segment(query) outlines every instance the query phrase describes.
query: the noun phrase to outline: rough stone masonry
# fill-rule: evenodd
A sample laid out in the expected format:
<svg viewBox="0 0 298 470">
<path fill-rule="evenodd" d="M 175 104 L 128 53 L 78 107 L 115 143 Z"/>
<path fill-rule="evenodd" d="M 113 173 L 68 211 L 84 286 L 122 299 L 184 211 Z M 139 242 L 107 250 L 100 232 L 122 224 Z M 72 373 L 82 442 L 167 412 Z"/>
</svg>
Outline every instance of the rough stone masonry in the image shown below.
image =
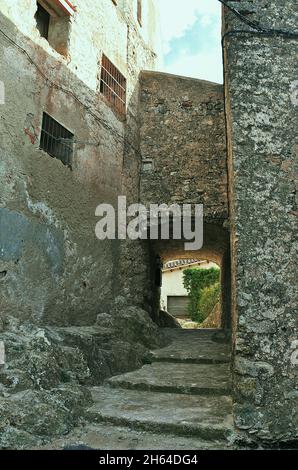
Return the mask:
<svg viewBox="0 0 298 470">
<path fill-rule="evenodd" d="M 298 270 L 297 265 L 298 237 L 297 185 L 298 151 L 297 131 L 298 125 L 297 90 L 298 67 L 298 35 L 292 37 L 288 34 L 260 34 L 244 23 L 226 8 L 224 14 L 225 88 L 228 144 L 229 186 L 232 247 L 232 280 L 233 314 L 235 426 L 253 440 L 258 439 L 273 441 L 294 440 L 298 435 L 298 397 L 297 380 L 298 368 L 291 360 L 294 342 L 298 337 Z M 292 33 L 297 32 L 298 16 L 298 5 L 296 1 L 255 1 L 227 2 L 230 6 L 238 8 L 245 18 L 265 28 L 282 30 Z"/>
</svg>

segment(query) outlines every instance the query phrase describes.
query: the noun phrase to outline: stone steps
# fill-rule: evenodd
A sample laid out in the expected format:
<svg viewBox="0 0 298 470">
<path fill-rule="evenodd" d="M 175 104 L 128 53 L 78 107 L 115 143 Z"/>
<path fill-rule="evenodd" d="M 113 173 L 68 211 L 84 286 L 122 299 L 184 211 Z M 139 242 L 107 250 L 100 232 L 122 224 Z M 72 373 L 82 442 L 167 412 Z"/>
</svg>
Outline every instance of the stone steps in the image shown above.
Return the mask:
<svg viewBox="0 0 298 470">
<path fill-rule="evenodd" d="M 93 422 L 113 424 L 117 426 L 126 426 L 131 429 L 142 430 L 149 432 L 192 437 L 196 436 L 201 439 L 210 441 L 226 439 L 232 431 L 232 405 L 231 398 L 227 396 L 213 397 L 152 392 L 118 389 L 104 386 L 100 387 L 93 387 L 91 390 L 94 402 L 93 406 L 88 409 L 88 419 Z"/>
<path fill-rule="evenodd" d="M 159 356 L 154 353 L 155 352 L 150 352 L 144 359 L 144 363 L 161 362 L 173 363 L 194 364 L 223 364 L 231 362 L 228 358 L 209 358 L 201 357 L 203 358 L 198 357 L 192 358 L 194 357 L 176 357 L 171 354 L 167 355 Z"/>
<path fill-rule="evenodd" d="M 171 343 L 166 347 L 152 351 L 146 356 L 144 362 L 148 363 L 157 362 L 166 362 L 196 364 L 213 364 L 230 363 L 230 350 L 229 345 L 226 341 L 224 336 L 220 330 L 195 330 L 165 329 L 165 333 Z"/>
<path fill-rule="evenodd" d="M 101 433 L 107 429 L 126 429 L 124 440 L 130 435 L 138 436 L 138 448 L 156 448 L 165 449 L 168 443 L 180 450 L 179 442 L 181 438 L 188 449 L 227 448 L 228 438 L 233 433 L 232 402 L 230 395 L 230 349 L 221 330 L 164 330 L 169 342 L 167 347 L 153 351 L 146 358 L 147 364 L 135 371 L 115 376 L 107 380 L 103 386 L 90 388 L 94 403 L 88 410 L 87 417 L 93 424 L 93 438 L 102 443 Z M 121 450 L 122 446 L 113 440 L 112 448 Z M 88 439 L 83 442 L 88 444 Z"/>
<path fill-rule="evenodd" d="M 205 395 L 228 395 L 230 392 L 230 379 L 229 364 L 187 364 L 175 363 L 157 362 L 150 365 L 145 365 L 139 370 L 113 377 L 106 382 L 113 388 L 121 388 L 134 390 L 182 394 Z"/>
<path fill-rule="evenodd" d="M 102 422 L 99 423 L 89 424 L 83 427 L 79 427 L 66 436 L 54 440 L 49 444 L 43 447 L 42 450 L 74 450 L 78 449 L 111 450 L 167 450 L 184 451 L 200 449 L 201 450 L 225 450 L 228 444 L 223 440 L 205 440 L 195 436 L 186 436 L 166 434 L 162 434 L 141 430 L 143 429 L 135 430 L 128 426 L 119 426 Z"/>
</svg>

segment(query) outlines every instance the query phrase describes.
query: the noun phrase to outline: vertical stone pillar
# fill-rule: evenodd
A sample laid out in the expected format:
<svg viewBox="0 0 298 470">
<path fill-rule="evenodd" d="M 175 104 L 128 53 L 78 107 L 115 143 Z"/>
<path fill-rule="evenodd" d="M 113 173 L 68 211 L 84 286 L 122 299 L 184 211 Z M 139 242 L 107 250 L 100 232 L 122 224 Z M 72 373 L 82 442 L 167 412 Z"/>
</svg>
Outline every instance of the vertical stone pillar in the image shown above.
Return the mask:
<svg viewBox="0 0 298 470">
<path fill-rule="evenodd" d="M 298 20 L 298 6 L 296 2 L 286 0 L 260 1 L 256 2 L 244 1 L 227 1 L 228 5 L 237 9 L 243 16 L 243 21 L 228 9 L 224 7 L 224 36 L 225 82 L 229 164 L 229 178 L 232 239 L 232 284 L 233 300 L 235 424 L 239 429 L 252 438 L 274 441 L 291 440 L 297 438 L 298 429 L 297 404 L 298 399 L 297 382 L 298 367 L 292 359 L 295 342 L 298 338 L 297 252 L 298 248 L 297 231 L 298 227 L 297 186 L 298 146 L 297 139 L 298 117 L 298 70 L 297 66 L 298 48 Z M 253 29 L 245 20 L 257 24 Z M 267 29 L 282 30 L 276 33 Z"/>
</svg>

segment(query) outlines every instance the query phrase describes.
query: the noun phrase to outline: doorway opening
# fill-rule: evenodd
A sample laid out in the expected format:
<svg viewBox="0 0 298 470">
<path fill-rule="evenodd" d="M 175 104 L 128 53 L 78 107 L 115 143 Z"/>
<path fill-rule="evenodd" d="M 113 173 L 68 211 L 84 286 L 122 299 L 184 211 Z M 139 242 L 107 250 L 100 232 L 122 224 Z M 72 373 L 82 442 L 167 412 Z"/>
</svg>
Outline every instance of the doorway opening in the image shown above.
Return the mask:
<svg viewBox="0 0 298 470">
<path fill-rule="evenodd" d="M 204 223 L 204 243 L 202 249 L 195 251 L 185 251 L 184 240 L 151 240 L 151 258 L 154 262 L 153 297 L 153 307 L 152 311 L 154 321 L 162 327 L 167 322 L 168 314 L 173 317 L 176 324 L 188 329 L 211 328 L 222 329 L 229 333 L 231 328 L 231 277 L 230 254 L 230 233 L 222 224 L 210 223 Z M 200 283 L 201 288 L 193 289 Z"/>
<path fill-rule="evenodd" d="M 175 318 L 182 328 L 188 329 L 209 328 L 221 328 L 221 321 L 222 311 L 220 289 L 220 267 L 215 263 L 209 260 L 187 259 L 182 258 L 165 262 L 162 268 L 162 278 L 160 294 L 160 309 Z"/>
</svg>

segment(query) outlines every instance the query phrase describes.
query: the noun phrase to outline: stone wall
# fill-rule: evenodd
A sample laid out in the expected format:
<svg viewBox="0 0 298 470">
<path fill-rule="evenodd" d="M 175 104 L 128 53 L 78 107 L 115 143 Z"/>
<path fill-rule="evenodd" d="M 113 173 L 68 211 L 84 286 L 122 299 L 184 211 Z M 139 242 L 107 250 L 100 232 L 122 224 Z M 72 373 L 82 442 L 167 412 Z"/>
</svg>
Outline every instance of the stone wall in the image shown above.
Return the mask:
<svg viewBox="0 0 298 470">
<path fill-rule="evenodd" d="M 140 151 L 142 163 L 140 181 L 140 199 L 143 204 L 180 204 L 187 203 L 204 205 L 204 242 L 201 250 L 185 252 L 184 241 L 151 241 L 152 257 L 154 261 L 158 256 L 162 262 L 180 258 L 208 259 L 219 264 L 222 271 L 222 282 L 223 326 L 230 328 L 230 278 L 228 212 L 227 165 L 223 89 L 222 85 L 190 78 L 154 72 L 142 72 L 140 80 Z M 159 307 L 159 291 L 152 279 L 152 291 L 156 293 L 154 300 L 155 309 Z M 158 315 L 155 311 L 154 318 L 158 321 Z"/>
<path fill-rule="evenodd" d="M 297 133 L 298 120 L 297 97 L 297 37 L 292 39 L 284 35 L 252 34 L 227 35 L 224 41 L 225 49 L 226 104 L 228 124 L 230 197 L 232 236 L 234 343 L 236 357 L 234 366 L 235 406 L 235 422 L 238 429 L 244 431 L 251 440 L 258 439 L 272 441 L 293 440 L 297 438 L 298 418 L 297 365 L 292 364 L 293 342 L 298 339 L 297 294 L 297 214 L 297 164 L 298 160 Z M 282 0 L 269 2 L 262 0 L 258 2 L 245 1 L 228 3 L 243 12 L 247 18 L 269 28 L 297 31 L 298 3 Z M 251 29 L 225 8 L 225 31 Z"/>
<path fill-rule="evenodd" d="M 143 163 L 141 177 L 141 202 L 146 204 L 155 203 L 199 203 L 204 204 L 204 216 L 213 220 L 225 220 L 228 215 L 227 192 L 227 170 L 223 91 L 222 85 L 209 82 L 155 72 L 143 72 L 141 76 L 140 117 L 140 150 Z"/>
<path fill-rule="evenodd" d="M 116 242 L 98 241 L 95 236 L 95 208 L 102 202 L 115 203 L 118 195 L 126 193 L 128 186 L 132 198 L 138 199 L 138 158 L 136 151 L 137 137 L 135 119 L 138 93 L 137 82 L 140 69 L 153 67 L 156 57 L 153 47 L 155 32 L 147 21 L 141 29 L 136 20 L 134 2 L 118 2 L 117 9 L 112 1 L 77 2 L 77 11 L 70 21 L 68 53 L 62 56 L 50 46 L 46 39 L 40 37 L 35 25 L 34 15 L 36 8 L 35 2 L 24 0 L 12 3 L 1 2 L 0 28 L 7 36 L 1 34 L 0 52 L 1 72 L 0 80 L 4 83 L 6 100 L 0 107 L 1 118 L 0 163 L 1 186 L 0 205 L 0 251 L 1 315 L 12 315 L 38 323 L 63 324 L 88 324 L 94 321 L 97 313 L 107 311 L 116 295 L 125 287 L 126 277 L 122 281 L 118 274 L 126 264 L 127 252 Z M 39 149 L 41 125 L 44 110 L 75 135 L 73 166 L 72 170 Z M 103 51 L 127 77 L 128 97 L 127 120 L 120 119 L 99 92 L 100 60 Z M 149 1 L 151 12 L 150 21 L 154 22 L 154 1 Z M 139 54 L 132 53 L 136 46 Z"/>
</svg>

